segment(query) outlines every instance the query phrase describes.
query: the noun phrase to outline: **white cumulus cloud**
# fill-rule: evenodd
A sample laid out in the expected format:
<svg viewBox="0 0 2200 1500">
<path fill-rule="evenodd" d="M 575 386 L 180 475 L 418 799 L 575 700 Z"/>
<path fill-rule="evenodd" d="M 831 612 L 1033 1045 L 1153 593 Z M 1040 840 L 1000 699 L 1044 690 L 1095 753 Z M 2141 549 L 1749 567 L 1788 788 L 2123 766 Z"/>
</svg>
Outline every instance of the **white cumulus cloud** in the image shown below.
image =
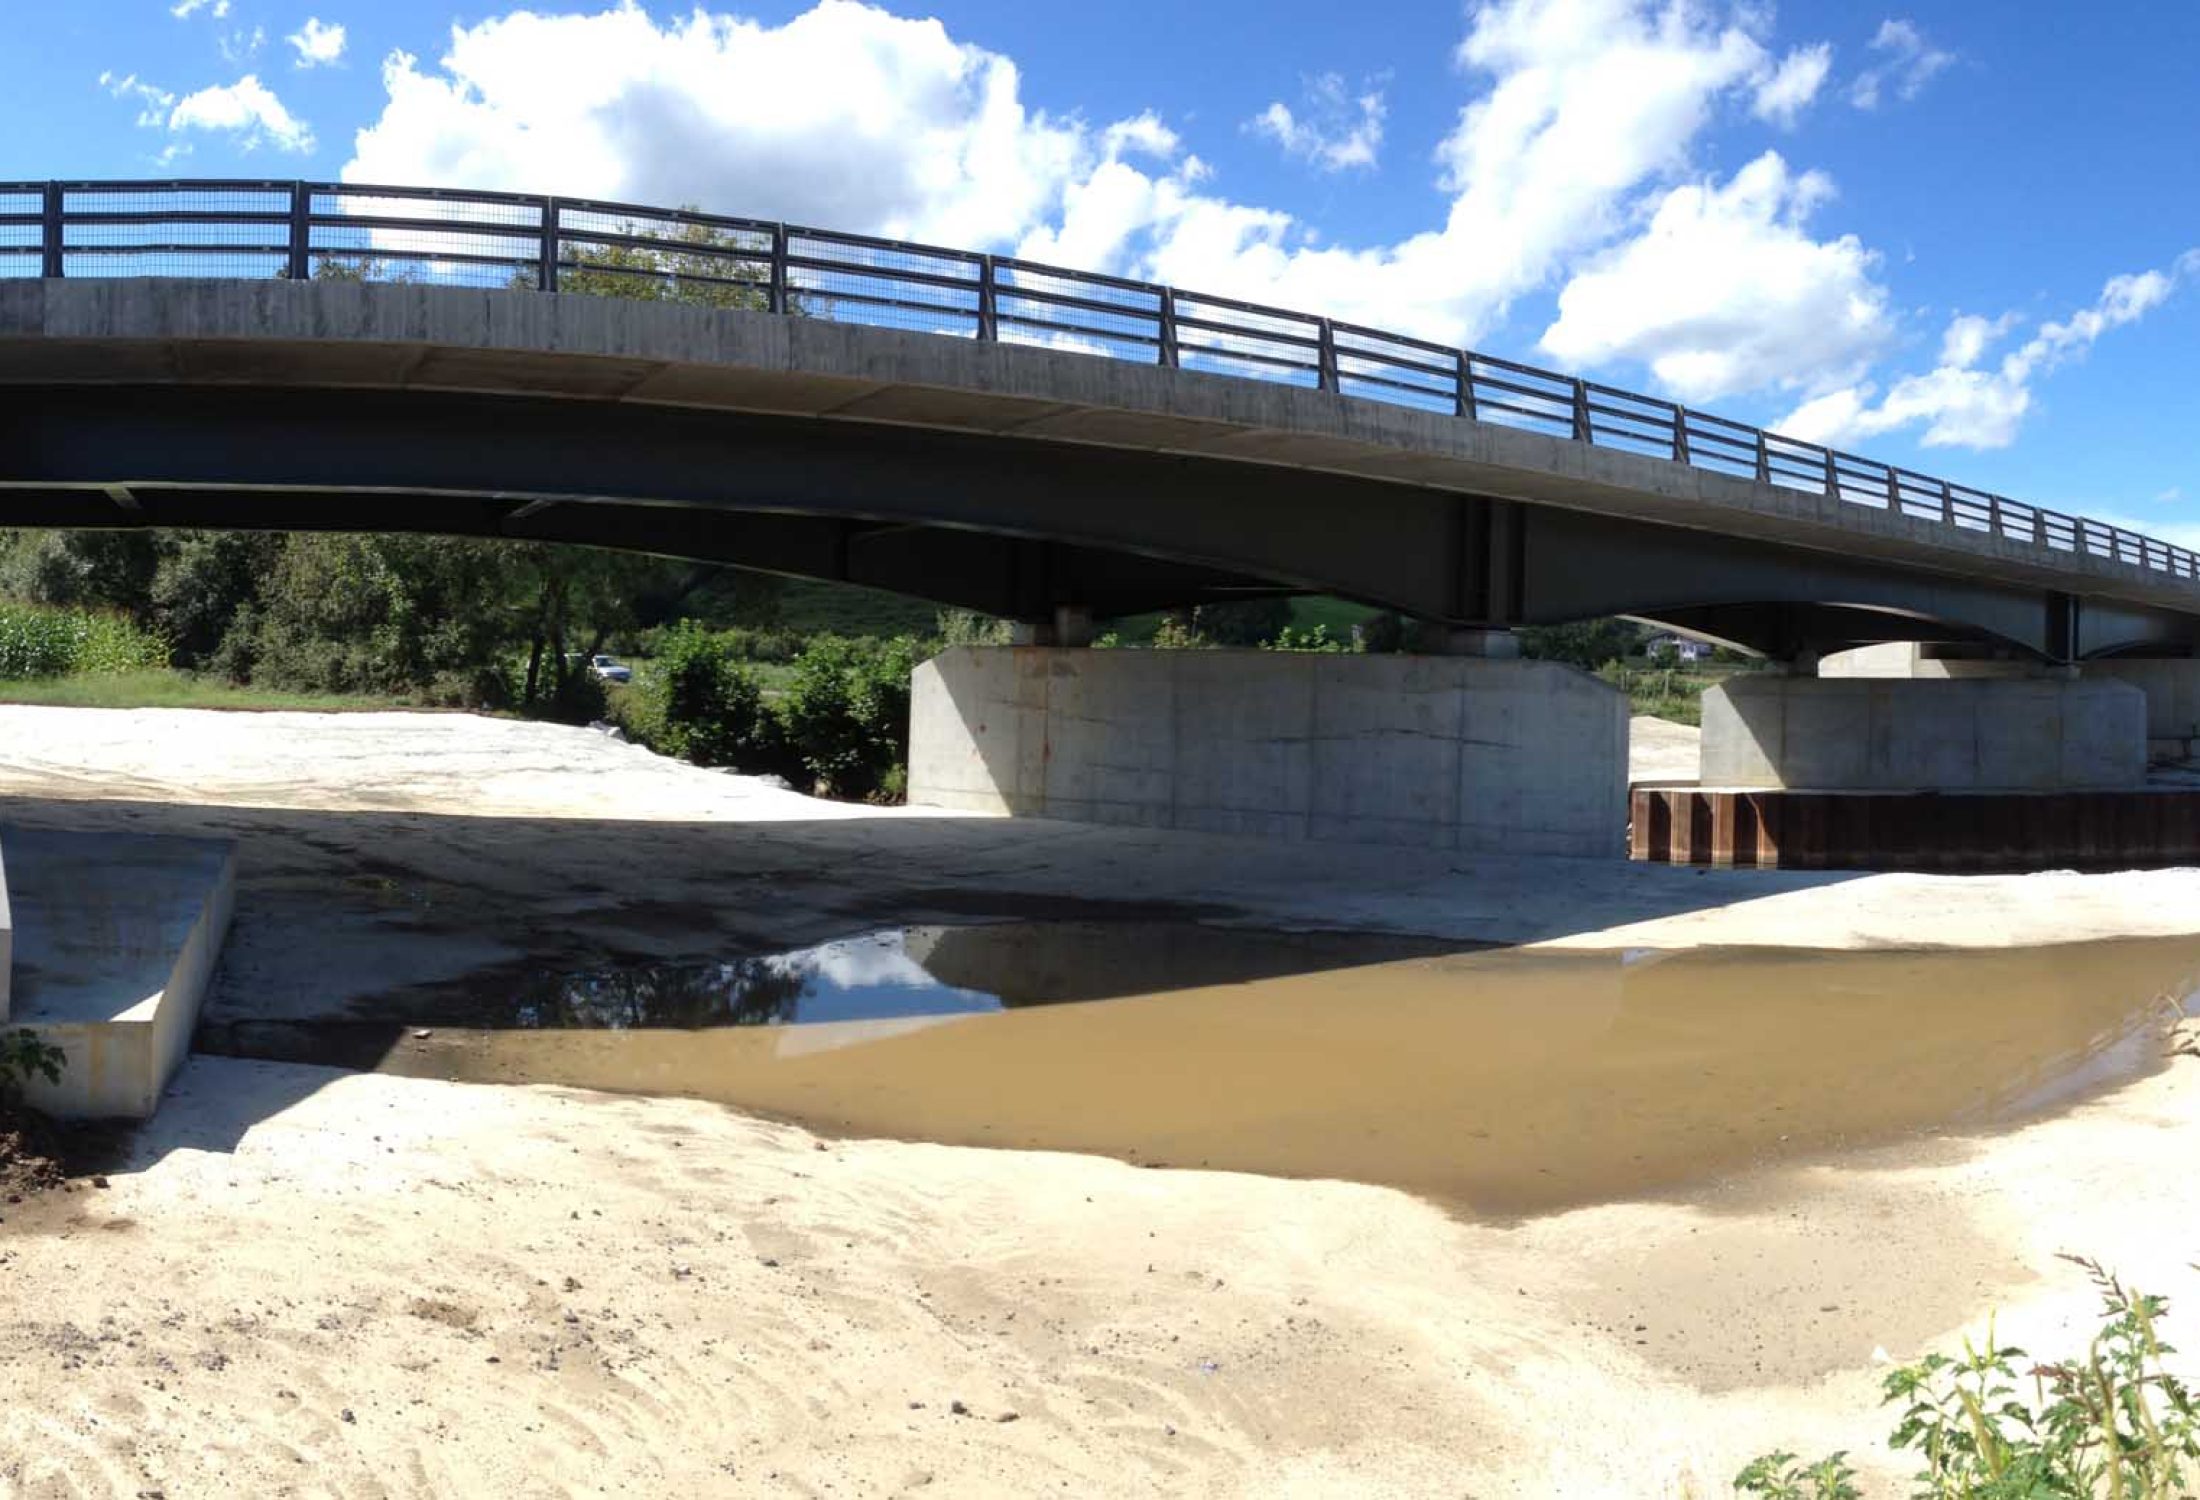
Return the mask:
<svg viewBox="0 0 2200 1500">
<path fill-rule="evenodd" d="M 1804 224 L 1825 179 L 1776 164 L 1723 185 L 1699 181 L 1692 157 L 1711 121 L 1734 112 L 1790 120 L 1819 92 L 1831 54 L 1821 44 L 1774 52 L 1766 7 L 1715 8 L 1709 0 L 1485 0 L 1471 8 L 1457 55 L 1459 108 L 1434 151 L 1440 210 L 1420 231 L 1374 242 L 1326 238 L 1286 209 L 1233 197 L 1172 123 L 1150 113 L 1100 123 L 1027 105 L 1014 60 L 955 38 L 940 21 L 906 19 L 854 0 L 823 0 L 780 25 L 700 9 L 660 19 L 635 4 L 553 16 L 522 11 L 454 28 L 434 59 L 395 52 L 381 69 L 387 99 L 342 170 L 345 178 L 540 191 L 649 203 L 680 203 L 980 249 L 1135 276 L 1458 343 L 1483 337 L 1516 299 L 1582 271 L 1617 277 L 1684 237 L 1718 248 L 1735 296 L 1723 310 L 1701 285 L 1684 313 L 1598 328 L 1596 282 L 1575 293 L 1558 341 L 1649 362 L 1693 390 L 1848 379 L 1877 316 L 1870 255 L 1851 238 L 1813 239 Z M 1376 89 L 1317 80 L 1311 99 L 1249 125 L 1321 165 L 1348 168 L 1377 157 L 1383 104 Z M 1810 337 L 1764 338 L 1746 320 L 1768 309 Z"/>
<path fill-rule="evenodd" d="M 177 19 L 187 19 L 203 10 L 214 19 L 224 19 L 230 14 L 232 0 L 175 0 L 170 9 L 170 14 Z"/>
<path fill-rule="evenodd" d="M 2013 316 L 1991 320 L 1967 314 L 1953 318 L 1942 340 L 1941 362 L 1931 370 L 1899 377 L 1882 394 L 1869 382 L 1839 387 L 1805 402 L 1778 424 L 1779 431 L 1807 440 L 1835 444 L 1865 439 L 1901 429 L 1919 428 L 1922 445 L 1997 449 L 2012 444 L 2032 404 L 2032 383 L 2083 352 L 2108 331 L 2136 322 L 2169 298 L 2180 282 L 2200 272 L 2200 248 L 2195 248 L 2165 268 L 2111 277 L 2093 303 L 2062 320 L 2040 322 L 2029 339 L 1990 366 L 1981 363 L 1988 350 L 2018 326 Z"/>
<path fill-rule="evenodd" d="M 169 113 L 176 100 L 172 92 L 143 81 L 134 73 L 118 75 L 110 70 L 99 74 L 98 84 L 116 98 L 135 102 L 139 108 L 136 122 L 141 128 L 165 128 Z"/>
<path fill-rule="evenodd" d="M 1833 192 L 1829 180 L 1817 173 L 1792 174 L 1779 154 L 1766 151 L 1725 184 L 1687 183 L 1664 194 L 1644 232 L 1593 261 L 1570 280 L 1559 295 L 1557 320 L 1542 334 L 1542 347 L 1565 364 L 1598 365 L 1621 359 L 1646 365 L 1662 387 L 1691 402 L 1707 402 L 1742 390 L 1857 374 L 1889 333 L 1885 293 L 1871 278 L 1875 258 L 1853 235 L 1820 242 L 1809 234 L 1805 221 Z"/>
<path fill-rule="evenodd" d="M 340 60 L 344 53 L 347 39 L 346 27 L 342 24 L 325 22 L 316 17 L 309 17 L 298 31 L 287 36 L 286 41 L 299 53 L 295 66 L 303 68 L 332 64 Z"/>
<path fill-rule="evenodd" d="M 1759 118 L 1784 128 L 1794 127 L 1803 112 L 1816 97 L 1831 69 L 1832 49 L 1831 44 L 1821 43 L 1794 49 L 1776 66 L 1764 72 L 1756 79 L 1751 110 Z"/>
<path fill-rule="evenodd" d="M 183 97 L 175 104 L 166 122 L 171 133 L 194 131 L 226 133 L 245 151 L 267 143 L 288 152 L 310 152 L 315 141 L 309 125 L 292 115 L 276 95 L 254 75 L 248 73 L 232 85 L 207 87 Z"/>
<path fill-rule="evenodd" d="M 1247 129 L 1276 142 L 1287 154 L 1307 160 L 1324 171 L 1375 167 L 1383 137 L 1386 106 L 1383 90 L 1372 87 L 1351 94 L 1340 75 L 1328 73 L 1307 81 L 1303 110 L 1297 113 L 1278 99 L 1247 123 Z"/>
<path fill-rule="evenodd" d="M 1863 110 L 1876 109 L 1888 92 L 1904 102 L 1917 98 L 1929 81 L 1957 61 L 1955 53 L 1933 46 L 1912 20 L 1891 18 L 1883 21 L 1869 45 L 1877 60 L 1852 81 L 1849 95 L 1852 105 Z"/>
<path fill-rule="evenodd" d="M 360 132 L 345 176 L 355 180 L 426 181 L 664 203 L 692 202 L 723 210 L 972 246 L 1012 243 L 1044 220 L 1090 142 L 1083 125 L 1025 109 L 1012 60 L 953 40 L 936 20 L 906 20 L 849 0 L 827 0 L 780 27 L 699 11 L 661 25 L 637 6 L 555 17 L 522 12 L 455 29 L 436 67 L 399 52 L 383 65 L 388 101 L 378 121 Z"/>
</svg>

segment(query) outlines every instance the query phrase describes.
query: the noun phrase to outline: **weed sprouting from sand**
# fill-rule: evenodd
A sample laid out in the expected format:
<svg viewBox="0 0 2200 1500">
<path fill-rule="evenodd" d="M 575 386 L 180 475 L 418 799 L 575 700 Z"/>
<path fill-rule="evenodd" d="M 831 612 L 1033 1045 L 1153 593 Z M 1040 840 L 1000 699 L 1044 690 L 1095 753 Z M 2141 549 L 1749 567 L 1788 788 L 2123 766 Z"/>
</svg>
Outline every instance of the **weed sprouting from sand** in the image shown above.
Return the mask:
<svg viewBox="0 0 2200 1500">
<path fill-rule="evenodd" d="M 1921 1500 L 2184 1500 L 2200 1467 L 2200 1411 L 2187 1387 L 2163 1367 L 2172 1350 L 2158 1335 L 2167 1299 L 2129 1290 L 2092 1259 L 2064 1257 L 2085 1270 L 2103 1299 L 2103 1324 L 2080 1357 L 2032 1364 L 2023 1349 L 1996 1344 L 1991 1323 L 1982 1345 L 1966 1340 L 1960 1356 L 1933 1354 L 1886 1376 L 1883 1401 L 1902 1409 L 1890 1446 L 1914 1452 L 1925 1462 L 1913 1494 Z M 1735 1477 L 1735 1491 L 1776 1500 L 1852 1500 L 1856 1493 L 1842 1454 L 1804 1467 L 1789 1453 L 1761 1456 Z"/>
<path fill-rule="evenodd" d="M 58 1084 L 65 1061 L 63 1050 L 44 1042 L 31 1030 L 23 1028 L 0 1037 L 0 1110 L 11 1110 L 20 1106 L 24 1088 L 35 1078 L 43 1077 L 49 1084 Z"/>
<path fill-rule="evenodd" d="M 1736 1477 L 1735 1490 L 1770 1500 L 1860 1500 L 1853 1470 L 1846 1464 L 1846 1454 L 1839 1452 L 1809 1465 L 1801 1462 L 1794 1453 L 1780 1451 L 1757 1458 Z"/>
</svg>

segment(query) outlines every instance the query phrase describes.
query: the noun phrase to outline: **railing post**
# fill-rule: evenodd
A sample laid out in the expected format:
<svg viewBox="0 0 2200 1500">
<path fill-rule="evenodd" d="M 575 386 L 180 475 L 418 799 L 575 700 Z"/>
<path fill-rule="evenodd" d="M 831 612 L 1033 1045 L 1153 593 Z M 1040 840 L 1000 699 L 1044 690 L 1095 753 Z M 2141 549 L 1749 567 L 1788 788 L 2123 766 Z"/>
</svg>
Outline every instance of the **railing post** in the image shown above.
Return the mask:
<svg viewBox="0 0 2200 1500">
<path fill-rule="evenodd" d="M 1887 468 L 1887 482 L 1886 486 L 1890 513 L 1897 515 L 1904 514 L 1902 501 L 1901 484 L 1898 470 L 1890 464 Z"/>
<path fill-rule="evenodd" d="M 770 252 L 768 310 L 773 313 L 784 314 L 790 311 L 788 292 L 788 237 L 785 223 L 778 223 L 773 226 Z"/>
<path fill-rule="evenodd" d="M 1989 512 L 1990 534 L 1998 537 L 2006 535 L 2006 526 L 2001 499 L 1997 494 L 1989 495 Z M 2039 533 L 2044 529 L 2036 526 L 2033 540 L 2036 545 L 2043 539 Z"/>
<path fill-rule="evenodd" d="M 1334 331 L 1330 321 L 1325 318 L 1319 321 L 1319 339 L 1317 376 L 1319 389 L 1335 393 L 1340 389 Z"/>
<path fill-rule="evenodd" d="M 539 292 L 555 293 L 558 289 L 561 253 L 560 206 L 557 197 L 546 197 L 541 200 L 540 215 L 540 235 L 537 276 Z"/>
<path fill-rule="evenodd" d="M 1477 420 L 1476 400 L 1472 380 L 1472 358 L 1469 352 L 1462 349 L 1456 354 L 1456 415 L 1471 420 Z"/>
<path fill-rule="evenodd" d="M 1573 439 L 1585 443 L 1593 443 L 1593 427 L 1589 405 L 1588 389 L 1585 380 L 1577 377 L 1572 380 L 1571 421 Z"/>
<path fill-rule="evenodd" d="M 302 281 L 310 277 L 310 253 L 312 193 L 306 183 L 300 181 L 292 183 L 286 275 L 289 280 Z"/>
<path fill-rule="evenodd" d="M 1162 286 L 1158 288 L 1158 361 L 1163 368 L 1178 368 L 1180 356 L 1174 291 L 1172 287 Z"/>
<path fill-rule="evenodd" d="M 1834 451 L 1830 447 L 1822 450 L 1824 454 L 1824 483 L 1827 496 L 1837 499 L 1841 498 L 1841 494 L 1838 467 Z"/>
<path fill-rule="evenodd" d="M 985 342 L 998 342 L 998 325 L 996 291 L 997 287 L 995 258 L 991 254 L 981 255 L 978 289 L 978 340 Z"/>
<path fill-rule="evenodd" d="M 1940 484 L 1941 496 L 1941 509 L 1942 523 L 1952 528 L 1956 523 L 1954 504 L 1951 484 L 1944 479 Z"/>
<path fill-rule="evenodd" d="M 1691 463 L 1691 458 L 1686 409 L 1678 402 L 1671 403 L 1673 428 L 1672 458 L 1683 465 Z"/>
<path fill-rule="evenodd" d="M 50 280 L 64 276 L 64 195 L 60 183 L 50 181 L 45 184 L 42 203 L 41 242 L 41 276 Z"/>
<path fill-rule="evenodd" d="M 1770 458 L 1767 433 L 1759 428 L 1755 434 L 1755 475 L 1757 482 L 1767 484 L 1771 482 Z"/>
</svg>

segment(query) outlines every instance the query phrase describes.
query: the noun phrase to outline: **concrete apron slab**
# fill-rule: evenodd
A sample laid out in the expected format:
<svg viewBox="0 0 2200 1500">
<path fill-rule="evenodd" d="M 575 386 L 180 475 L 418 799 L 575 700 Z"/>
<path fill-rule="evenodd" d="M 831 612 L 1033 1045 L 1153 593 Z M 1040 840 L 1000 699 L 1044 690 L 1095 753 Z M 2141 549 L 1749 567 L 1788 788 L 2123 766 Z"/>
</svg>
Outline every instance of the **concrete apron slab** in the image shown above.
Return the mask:
<svg viewBox="0 0 2200 1500">
<path fill-rule="evenodd" d="M 156 836 L 0 828 L 0 849 L 15 926 L 11 1003 L 0 1011 L 8 1030 L 27 1029 L 66 1055 L 59 1084 L 33 1079 L 26 1090 L 31 1105 L 63 1118 L 148 1118 L 188 1048 L 200 1004 L 233 913 L 236 859 L 232 842 Z"/>
<path fill-rule="evenodd" d="M 1295 840 L 1402 845 L 1472 852 L 1616 857 L 1623 854 L 1629 722 L 1626 696 L 1585 673 L 1546 661 L 1247 651 L 1165 651 L 1014 647 L 951 649 L 919 667 L 913 681 L 909 789 L 912 803 L 971 811 Z"/>
</svg>

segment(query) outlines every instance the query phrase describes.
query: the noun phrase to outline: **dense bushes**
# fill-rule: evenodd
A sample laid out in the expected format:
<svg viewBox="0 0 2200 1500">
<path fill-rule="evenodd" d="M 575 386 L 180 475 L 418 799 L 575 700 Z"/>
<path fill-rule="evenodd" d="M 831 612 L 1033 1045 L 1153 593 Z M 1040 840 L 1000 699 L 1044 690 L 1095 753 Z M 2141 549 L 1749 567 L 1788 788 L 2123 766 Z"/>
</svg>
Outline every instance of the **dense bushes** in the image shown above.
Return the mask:
<svg viewBox="0 0 2200 1500">
<path fill-rule="evenodd" d="M 85 610 L 0 604 L 0 679 L 27 679 L 70 675 L 129 672 L 167 665 L 168 645 L 120 616 Z"/>
<path fill-rule="evenodd" d="M 759 774 L 776 774 L 834 797 L 894 801 L 903 794 L 911 675 L 922 653 L 917 642 L 907 637 L 884 641 L 827 636 L 814 637 L 794 658 L 777 700 L 768 698 L 752 657 L 751 631 L 713 631 L 686 621 L 659 634 L 652 667 L 618 707 L 619 718 L 631 736 L 653 748 L 703 764 Z"/>
<path fill-rule="evenodd" d="M 628 729 L 662 751 L 707 766 L 725 766 L 762 773 L 778 773 L 787 759 L 774 719 L 764 706 L 761 687 L 747 660 L 740 632 L 713 632 L 687 621 L 662 633 L 647 682 L 631 697 L 634 703 Z"/>
<path fill-rule="evenodd" d="M 912 674 L 921 656 L 917 641 L 904 637 L 884 641 L 827 636 L 815 639 L 794 662 L 794 677 L 776 711 L 789 747 L 825 794 L 860 800 L 899 800 L 904 794 Z"/>
</svg>

